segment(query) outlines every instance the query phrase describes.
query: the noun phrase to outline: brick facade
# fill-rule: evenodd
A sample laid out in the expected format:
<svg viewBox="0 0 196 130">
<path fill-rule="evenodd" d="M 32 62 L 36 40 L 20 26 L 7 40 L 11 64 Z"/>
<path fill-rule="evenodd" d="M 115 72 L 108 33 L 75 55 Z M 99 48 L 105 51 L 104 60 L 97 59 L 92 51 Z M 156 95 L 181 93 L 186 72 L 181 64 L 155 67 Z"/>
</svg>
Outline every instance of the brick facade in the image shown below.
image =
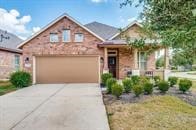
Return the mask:
<svg viewBox="0 0 196 130">
<path fill-rule="evenodd" d="M 100 57 L 104 57 L 104 48 L 99 48 L 96 46 L 102 42 L 102 41 L 87 31 L 77 24 L 65 17 L 64 17 L 46 30 L 22 46 L 23 52 L 23 62 L 24 70 L 28 71 L 28 72 L 32 73 L 33 69 L 33 56 L 39 55 L 99 55 Z M 127 71 L 134 69 L 134 58 L 133 49 L 123 48 L 118 48 L 118 64 L 117 76 L 121 79 L 126 77 L 127 73 Z M 71 42 L 66 43 L 62 42 L 62 31 L 65 29 L 70 29 L 71 33 Z M 147 63 L 148 69 L 155 69 L 155 55 L 153 54 L 149 56 L 149 60 Z M 76 33 L 83 33 L 84 35 L 84 40 L 82 43 L 78 43 L 74 42 L 74 34 Z M 50 43 L 50 33 L 54 33 L 58 34 L 59 42 L 55 43 Z M 132 29 L 128 31 L 128 34 L 134 36 L 139 36 L 138 31 L 137 32 L 138 27 L 134 25 Z M 25 66 L 25 60 L 28 56 L 29 59 L 28 64 L 30 64 L 30 66 Z M 100 69 L 102 74 L 103 70 L 103 63 L 101 63 Z"/>
<path fill-rule="evenodd" d="M 127 71 L 129 71 L 133 69 L 134 67 L 134 62 L 133 49 L 123 48 L 119 48 L 119 55 L 118 53 L 119 57 L 119 79 L 122 79 L 126 77 L 127 73 Z"/>
<path fill-rule="evenodd" d="M 23 64 L 24 62 L 27 57 L 29 58 L 29 63 L 27 63 L 32 65 L 29 67 L 25 67 L 25 64 L 23 69 L 32 73 L 33 65 L 33 56 L 36 55 L 99 55 L 103 58 L 103 49 L 97 47 L 97 44 L 102 42 L 100 40 L 90 33 L 78 25 L 67 18 L 66 17 L 60 20 L 49 28 L 27 43 L 23 46 Z M 62 42 L 62 31 L 65 29 L 70 29 L 71 33 L 71 42 L 66 43 Z M 84 41 L 82 43 L 78 43 L 74 42 L 74 34 L 76 33 L 83 33 L 84 37 Z M 57 43 L 50 43 L 50 33 L 57 33 L 59 38 L 59 42 Z M 102 70 L 102 66 L 104 65 L 101 65 L 101 72 Z"/>
<path fill-rule="evenodd" d="M 21 55 L 17 53 L 7 52 L 9 51 L 4 51 L 0 50 L 0 79 L 8 79 L 10 75 L 10 73 L 14 72 L 16 70 L 15 67 L 15 55 L 20 55 L 20 59 L 21 59 Z"/>
</svg>

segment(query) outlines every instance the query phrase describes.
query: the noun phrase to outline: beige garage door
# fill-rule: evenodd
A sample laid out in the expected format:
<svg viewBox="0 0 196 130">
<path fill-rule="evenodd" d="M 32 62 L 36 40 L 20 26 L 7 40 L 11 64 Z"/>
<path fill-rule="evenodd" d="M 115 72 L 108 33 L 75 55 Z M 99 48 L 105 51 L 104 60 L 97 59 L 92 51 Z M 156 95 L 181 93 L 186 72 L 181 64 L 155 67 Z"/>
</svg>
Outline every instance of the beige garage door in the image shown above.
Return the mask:
<svg viewBox="0 0 196 130">
<path fill-rule="evenodd" d="M 98 83 L 99 81 L 99 60 L 98 56 L 44 56 L 42 57 L 36 57 L 36 83 Z"/>
</svg>

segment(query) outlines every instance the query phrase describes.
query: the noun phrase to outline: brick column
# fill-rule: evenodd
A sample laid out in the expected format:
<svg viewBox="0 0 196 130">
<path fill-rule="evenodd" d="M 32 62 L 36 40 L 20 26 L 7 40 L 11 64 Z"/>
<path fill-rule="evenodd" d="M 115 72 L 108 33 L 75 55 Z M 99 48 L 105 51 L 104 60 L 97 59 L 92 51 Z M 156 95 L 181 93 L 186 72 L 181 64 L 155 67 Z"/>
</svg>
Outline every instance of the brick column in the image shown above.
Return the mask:
<svg viewBox="0 0 196 130">
<path fill-rule="evenodd" d="M 104 49 L 104 66 L 103 73 L 108 73 L 109 72 L 108 65 L 108 51 L 106 47 Z"/>
</svg>

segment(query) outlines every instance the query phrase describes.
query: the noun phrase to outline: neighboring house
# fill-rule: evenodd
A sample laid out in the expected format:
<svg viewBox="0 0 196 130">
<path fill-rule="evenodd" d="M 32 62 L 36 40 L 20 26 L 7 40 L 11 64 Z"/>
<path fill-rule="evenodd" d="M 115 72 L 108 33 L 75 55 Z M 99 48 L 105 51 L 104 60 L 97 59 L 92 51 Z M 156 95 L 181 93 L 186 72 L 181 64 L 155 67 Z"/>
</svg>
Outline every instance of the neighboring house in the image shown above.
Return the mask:
<svg viewBox="0 0 196 130">
<path fill-rule="evenodd" d="M 20 45 L 18 47 L 23 50 L 23 62 L 24 70 L 29 71 L 33 76 L 33 83 L 49 83 L 84 82 L 95 83 L 100 82 L 100 75 L 105 72 L 109 72 L 113 74 L 117 79 L 124 79 L 130 71 L 134 75 L 140 75 L 140 70 L 147 71 L 145 70 L 155 71 L 155 54 L 154 52 L 145 59 L 145 52 L 140 52 L 135 48 L 127 46 L 126 42 L 122 36 L 127 35 L 133 38 L 138 38 L 141 36 L 141 32 L 139 30 L 142 26 L 137 22 L 135 21 L 125 28 L 123 30 L 121 34 L 118 29 L 114 27 L 96 22 L 90 23 L 86 25 L 83 25 L 67 14 L 63 14 L 41 30 L 37 33 L 25 41 Z M 152 41 L 148 39 L 146 41 L 147 46 Z"/>
<path fill-rule="evenodd" d="M 7 32 L 7 31 L 0 30 L 0 79 L 8 79 L 10 75 L 13 71 L 19 70 L 21 67 L 21 65 L 20 60 L 22 55 L 22 51 L 18 49 L 17 50 L 17 46 L 23 41 L 21 39 L 16 36 L 12 34 Z"/>
</svg>

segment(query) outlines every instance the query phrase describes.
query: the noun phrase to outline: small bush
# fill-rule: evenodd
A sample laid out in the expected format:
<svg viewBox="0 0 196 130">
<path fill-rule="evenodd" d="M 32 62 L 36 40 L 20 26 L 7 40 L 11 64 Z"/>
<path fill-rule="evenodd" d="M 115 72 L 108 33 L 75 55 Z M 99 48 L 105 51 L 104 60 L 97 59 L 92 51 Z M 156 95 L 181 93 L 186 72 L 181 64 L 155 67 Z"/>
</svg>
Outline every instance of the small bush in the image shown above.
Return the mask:
<svg viewBox="0 0 196 130">
<path fill-rule="evenodd" d="M 149 82 L 145 82 L 147 83 L 144 83 L 144 92 L 147 94 L 152 94 L 153 90 L 153 84 Z"/>
<path fill-rule="evenodd" d="M 117 80 L 113 78 L 109 78 L 106 83 L 107 89 L 107 93 L 111 93 L 112 91 L 112 86 L 117 83 Z"/>
<path fill-rule="evenodd" d="M 131 79 L 134 85 L 138 84 L 140 80 L 140 77 L 136 75 L 132 76 L 131 75 Z"/>
<path fill-rule="evenodd" d="M 14 86 L 19 88 L 28 87 L 30 84 L 31 86 L 32 80 L 30 73 L 22 71 L 18 71 L 13 73 L 12 73 L 10 77 L 10 81 Z"/>
<path fill-rule="evenodd" d="M 112 94 L 118 98 L 122 95 L 123 91 L 123 89 L 122 85 L 118 84 L 114 84 L 112 87 Z"/>
<path fill-rule="evenodd" d="M 177 84 L 178 78 L 176 77 L 170 77 L 169 76 L 168 81 L 170 85 L 170 87 L 173 87 L 173 85 Z"/>
<path fill-rule="evenodd" d="M 184 93 L 189 90 L 192 85 L 192 81 L 191 81 L 187 79 L 181 79 L 179 83 L 179 90 L 183 92 Z"/>
<path fill-rule="evenodd" d="M 106 85 L 107 79 L 112 78 L 112 74 L 110 73 L 105 73 L 101 75 L 101 78 L 103 85 Z"/>
<path fill-rule="evenodd" d="M 131 91 L 132 87 L 132 80 L 129 78 L 127 78 L 122 81 L 125 92 L 128 93 Z"/>
<path fill-rule="evenodd" d="M 143 85 L 151 80 L 150 79 L 150 78 L 146 76 L 140 76 L 140 84 Z"/>
<path fill-rule="evenodd" d="M 154 85 L 155 87 L 159 85 L 158 84 L 160 81 L 160 76 L 155 76 L 153 77 L 155 85 L 154 83 Z"/>
<path fill-rule="evenodd" d="M 143 93 L 143 87 L 140 85 L 134 85 L 133 87 L 133 91 L 134 93 L 137 97 L 141 94 Z"/>
<path fill-rule="evenodd" d="M 158 84 L 158 87 L 161 92 L 164 93 L 167 91 L 168 91 L 169 87 L 169 86 L 168 82 L 164 81 L 160 81 Z"/>
</svg>

